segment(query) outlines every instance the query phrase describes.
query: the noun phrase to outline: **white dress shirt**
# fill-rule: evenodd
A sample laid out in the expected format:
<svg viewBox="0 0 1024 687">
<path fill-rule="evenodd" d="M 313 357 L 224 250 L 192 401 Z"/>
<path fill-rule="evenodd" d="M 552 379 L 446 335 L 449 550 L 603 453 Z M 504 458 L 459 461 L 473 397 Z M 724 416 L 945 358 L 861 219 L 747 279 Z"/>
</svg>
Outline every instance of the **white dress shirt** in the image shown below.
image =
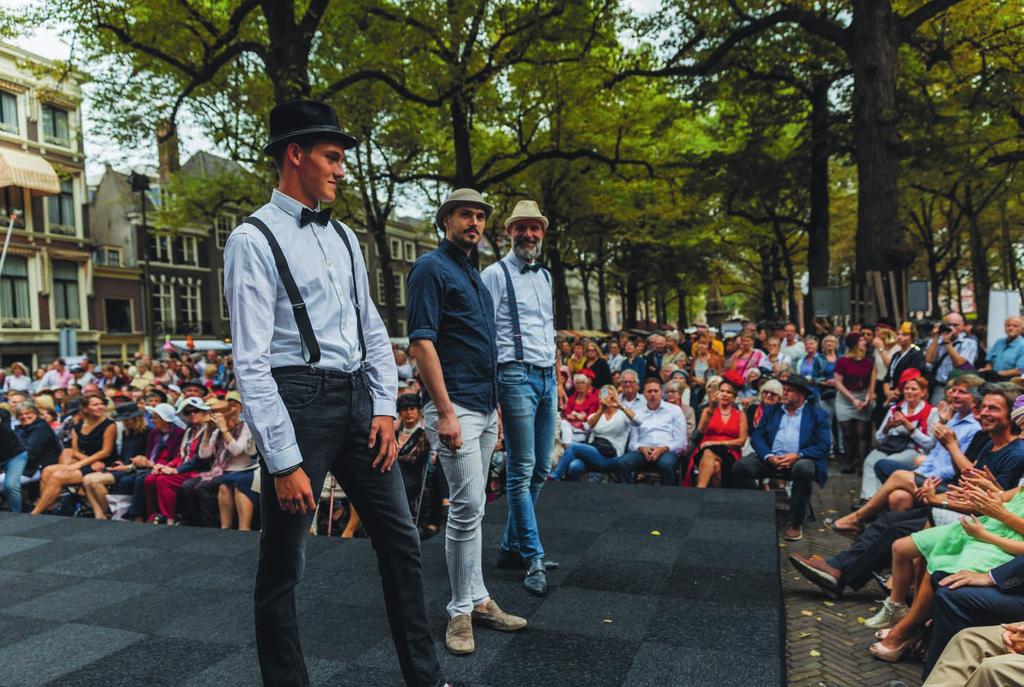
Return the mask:
<svg viewBox="0 0 1024 687">
<path fill-rule="evenodd" d="M 301 339 L 289 298 L 279 278 L 271 249 L 261 231 L 249 224 L 242 224 L 231 233 L 224 250 L 224 291 L 229 306 L 233 354 L 238 385 L 244 401 L 244 415 L 271 474 L 299 464 L 303 460 L 295 440 L 294 429 L 271 372 L 272 368 L 306 364 L 302 354 Z M 266 224 L 279 243 L 302 298 L 321 351 L 318 366 L 353 373 L 362 365 L 359 345 L 349 252 L 332 226 L 314 223 L 298 226 L 303 204 L 275 189 L 270 202 L 252 214 Z M 343 225 L 352 247 L 366 349 L 365 369 L 375 415 L 395 416 L 397 373 L 388 333 L 370 297 L 366 269 L 357 238 L 351 230 Z"/>
<path fill-rule="evenodd" d="M 541 270 L 522 273 L 522 268 L 527 264 L 511 251 L 502 259 L 509 271 L 516 297 L 524 361 L 529 364 L 546 368 L 554 365 L 556 352 L 553 313 L 552 287 L 548 276 Z M 505 274 L 497 262 L 483 270 L 481 277 L 492 297 L 494 305 L 497 339 L 498 364 L 516 361 L 511 314 L 509 309 Z"/>
<path fill-rule="evenodd" d="M 629 448 L 634 451 L 639 446 L 653 447 L 664 446 L 668 447 L 669 451 L 678 455 L 687 447 L 687 428 L 686 421 L 681 409 L 673 404 L 661 402 L 657 409 L 651 410 L 645 404 L 641 411 L 637 413 L 634 427 L 631 432 L 629 443 Z"/>
</svg>

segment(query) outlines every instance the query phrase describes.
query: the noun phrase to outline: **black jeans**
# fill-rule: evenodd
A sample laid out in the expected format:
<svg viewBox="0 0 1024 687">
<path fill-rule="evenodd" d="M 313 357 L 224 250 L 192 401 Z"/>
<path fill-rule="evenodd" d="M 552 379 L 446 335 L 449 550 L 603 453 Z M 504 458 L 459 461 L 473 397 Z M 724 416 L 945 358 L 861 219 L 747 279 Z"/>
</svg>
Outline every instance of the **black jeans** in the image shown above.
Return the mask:
<svg viewBox="0 0 1024 687">
<path fill-rule="evenodd" d="M 388 620 L 406 685 L 420 687 L 436 687 L 444 682 L 428 626 L 422 583 L 419 537 L 411 518 L 399 469 L 383 473 L 371 466 L 376 451 L 366 446 L 373 412 L 369 393 L 362 373 L 349 374 L 321 369 L 287 368 L 274 374 L 295 430 L 296 439 L 314 495 L 319 495 L 328 470 L 334 475 L 357 510 L 372 541 L 377 556 Z M 294 591 L 303 573 L 306 542 L 314 513 L 293 514 L 280 510 L 273 479 L 262 465 L 260 552 L 255 590 L 256 641 L 263 684 L 268 687 L 307 687 L 309 680 L 300 645 Z"/>
<path fill-rule="evenodd" d="M 185 481 L 178 493 L 177 509 L 179 517 L 187 525 L 199 527 L 219 527 L 220 520 L 218 499 L 219 478 L 203 481 L 198 477 Z"/>
<path fill-rule="evenodd" d="M 813 484 L 815 477 L 815 462 L 807 458 L 798 459 L 790 469 L 778 470 L 756 455 L 747 455 L 740 460 L 732 467 L 731 476 L 733 485 L 738 488 L 756 489 L 758 485 L 755 481 L 768 477 L 788 480 L 792 482 L 790 501 L 789 523 L 795 527 L 802 527 L 806 518 Z"/>
<path fill-rule="evenodd" d="M 924 529 L 928 514 L 928 508 L 920 508 L 907 511 L 896 511 L 883 514 L 874 520 L 855 541 L 852 545 L 827 561 L 829 565 L 842 570 L 842 581 L 844 585 L 853 589 L 859 589 L 872 578 L 872 573 L 890 568 L 892 560 L 892 545 L 898 539 Z"/>
</svg>

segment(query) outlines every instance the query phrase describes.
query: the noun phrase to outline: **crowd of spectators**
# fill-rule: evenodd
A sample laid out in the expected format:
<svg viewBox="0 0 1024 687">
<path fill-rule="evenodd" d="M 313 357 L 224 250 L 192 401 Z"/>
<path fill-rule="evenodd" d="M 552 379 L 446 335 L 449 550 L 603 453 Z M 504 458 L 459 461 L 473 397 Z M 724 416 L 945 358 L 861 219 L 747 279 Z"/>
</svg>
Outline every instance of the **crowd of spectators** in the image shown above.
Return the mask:
<svg viewBox="0 0 1024 687">
<path fill-rule="evenodd" d="M 883 661 L 897 661 L 924 647 L 927 685 L 965 684 L 974 671 L 1014 668 L 1012 685 L 1024 683 L 1024 665 L 972 654 L 982 627 L 1024 621 L 1024 497 L 1018 488 L 1024 473 L 1024 344 L 1020 317 L 1006 320 L 1005 335 L 988 351 L 959 314 L 929 326 L 881 321 L 802 334 L 793 323 L 744 324 L 728 336 L 706 325 L 643 336 L 624 333 L 601 339 L 559 337 L 556 364 L 565 393 L 549 479 L 607 481 L 621 485 L 651 480 L 666 487 L 785 489 L 789 507 L 782 535 L 792 542 L 802 538 L 814 484 L 825 485 L 831 464 L 860 478 L 860 499 L 849 514 L 826 523 L 854 541 L 836 557 L 791 555 L 792 566 L 831 597 L 884 579 L 887 597 L 865 626 L 876 633 L 870 652 Z M 2 378 L 5 403 L 0 408 L 0 460 L 6 508 L 168 524 L 252 529 L 259 521 L 257 456 L 235 386 L 231 357 L 211 351 L 201 356 L 171 355 L 160 361 L 141 356 L 130 365 L 55 362 L 32 373 L 15 362 Z M 440 531 L 447 515 L 447 485 L 427 442 L 422 419 L 423 394 L 414 357 L 397 345 L 399 462 L 411 511 L 424 537 Z M 323 514 L 346 537 L 359 532 L 359 514 L 345 507 Z M 1024 624 L 1008 625 L 999 657 L 1024 647 Z M 494 453 L 488 491 L 492 497 L 503 491 L 501 444 Z"/>
</svg>

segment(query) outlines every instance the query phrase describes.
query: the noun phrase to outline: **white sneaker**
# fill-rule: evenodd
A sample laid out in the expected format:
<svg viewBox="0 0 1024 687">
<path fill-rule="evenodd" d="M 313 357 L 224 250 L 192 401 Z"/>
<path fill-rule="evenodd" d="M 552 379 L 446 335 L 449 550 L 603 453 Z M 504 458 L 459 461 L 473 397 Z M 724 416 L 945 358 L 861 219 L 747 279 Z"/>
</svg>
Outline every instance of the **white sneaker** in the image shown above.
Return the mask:
<svg viewBox="0 0 1024 687">
<path fill-rule="evenodd" d="M 892 627 L 908 614 L 910 609 L 905 603 L 895 603 L 886 598 L 882 603 L 882 608 L 872 617 L 864 622 L 866 628 L 878 630 Z"/>
</svg>

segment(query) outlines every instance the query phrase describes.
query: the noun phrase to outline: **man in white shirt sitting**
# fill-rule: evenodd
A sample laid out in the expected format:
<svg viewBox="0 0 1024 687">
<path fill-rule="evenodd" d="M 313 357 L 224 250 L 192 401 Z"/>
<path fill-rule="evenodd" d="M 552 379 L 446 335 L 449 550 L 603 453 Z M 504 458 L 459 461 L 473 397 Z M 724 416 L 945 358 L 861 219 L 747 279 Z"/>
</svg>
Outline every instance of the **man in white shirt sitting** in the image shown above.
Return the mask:
<svg viewBox="0 0 1024 687">
<path fill-rule="evenodd" d="M 676 470 L 680 454 L 686 449 L 687 435 L 686 422 L 680 407 L 662 401 L 661 381 L 656 378 L 649 378 L 644 382 L 643 393 L 646 404 L 640 411 L 634 421 L 637 426 L 632 429 L 628 446 L 629 451 L 618 459 L 617 481 L 632 483 L 637 470 L 650 466 L 658 469 L 661 486 L 669 486 L 677 484 Z"/>
<path fill-rule="evenodd" d="M 637 374 L 634 370 L 624 370 L 621 374 L 619 383 L 621 395 L 619 400 L 622 406 L 628 408 L 635 413 L 641 412 L 646 406 L 646 402 L 643 396 L 640 392 L 640 381 Z"/>
</svg>

